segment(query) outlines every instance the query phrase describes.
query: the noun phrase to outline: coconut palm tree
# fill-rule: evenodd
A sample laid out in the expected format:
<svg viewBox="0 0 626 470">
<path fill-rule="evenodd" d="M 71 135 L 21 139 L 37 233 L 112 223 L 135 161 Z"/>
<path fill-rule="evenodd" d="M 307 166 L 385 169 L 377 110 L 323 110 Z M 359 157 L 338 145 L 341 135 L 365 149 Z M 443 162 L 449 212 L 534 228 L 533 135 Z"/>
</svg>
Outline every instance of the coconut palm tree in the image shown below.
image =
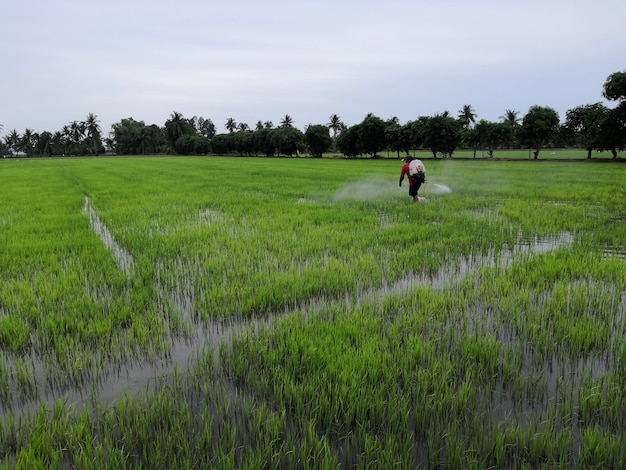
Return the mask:
<svg viewBox="0 0 626 470">
<path fill-rule="evenodd" d="M 499 117 L 505 125 L 506 124 L 505 128 L 506 134 L 504 138 L 508 150 L 512 147 L 519 129 L 521 126 L 520 122 L 521 118 L 518 117 L 519 112 L 514 109 L 505 109 L 505 115 Z"/>
<path fill-rule="evenodd" d="M 337 136 L 340 131 L 345 127 L 339 116 L 336 114 L 334 114 L 329 117 L 329 122 L 327 123 L 327 127 L 333 131 L 333 137 L 335 140 Z"/>
<path fill-rule="evenodd" d="M 230 117 L 229 117 L 226 122 L 225 127 L 230 133 L 234 132 L 237 128 L 237 123 L 234 118 Z"/>
<path fill-rule="evenodd" d="M 294 120 L 293 122 L 293 120 L 289 114 L 286 114 L 281 121 L 280 127 L 283 128 L 289 128 L 293 127 Z"/>
<path fill-rule="evenodd" d="M 518 116 L 519 112 L 513 109 L 506 109 L 504 115 L 499 117 L 503 122 L 507 122 L 513 126 L 514 127 L 520 125 L 520 119 Z"/>
<path fill-rule="evenodd" d="M 193 127 L 183 116 L 181 113 L 175 111 L 171 113 L 170 118 L 165 123 L 165 130 L 169 145 L 174 148 L 177 140 L 183 135 L 187 133 L 189 127 Z"/>
<path fill-rule="evenodd" d="M 69 126 L 69 136 L 74 148 L 74 154 L 82 154 L 81 144 L 84 138 L 86 129 L 86 124 L 83 122 L 74 120 Z"/>
<path fill-rule="evenodd" d="M 458 117 L 463 123 L 464 127 L 471 127 L 475 123 L 476 115 L 473 107 L 469 104 L 465 104 L 459 112 Z"/>
<path fill-rule="evenodd" d="M 249 130 L 249 125 L 247 123 L 243 123 L 243 122 L 238 124 L 237 129 L 240 131 L 245 131 Z"/>
<path fill-rule="evenodd" d="M 102 142 L 100 122 L 97 117 L 97 116 L 90 112 L 87 117 L 85 122 L 87 134 L 90 144 L 90 151 L 97 156 L 102 146 Z"/>
<path fill-rule="evenodd" d="M 38 136 L 32 129 L 26 128 L 20 139 L 18 143 L 21 151 L 25 152 L 27 156 L 31 156 L 33 152 Z"/>
</svg>

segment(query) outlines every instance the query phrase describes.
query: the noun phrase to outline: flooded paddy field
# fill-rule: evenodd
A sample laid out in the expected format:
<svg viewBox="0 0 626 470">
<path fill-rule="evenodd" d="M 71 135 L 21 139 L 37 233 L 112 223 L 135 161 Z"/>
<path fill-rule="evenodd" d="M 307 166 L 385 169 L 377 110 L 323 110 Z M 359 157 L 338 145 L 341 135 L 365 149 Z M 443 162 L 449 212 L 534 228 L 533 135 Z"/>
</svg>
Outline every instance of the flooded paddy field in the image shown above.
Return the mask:
<svg viewBox="0 0 626 470">
<path fill-rule="evenodd" d="M 396 187 L 401 162 L 286 159 L 175 158 L 40 160 L 1 163 L 0 244 L 0 461 L 5 468 L 168 468 L 177 467 L 262 468 L 390 468 L 619 467 L 624 465 L 626 365 L 625 167 L 617 164 L 428 161 L 430 189 L 419 204 L 411 204 L 404 188 Z M 242 185 L 238 175 L 243 161 L 256 177 Z"/>
</svg>

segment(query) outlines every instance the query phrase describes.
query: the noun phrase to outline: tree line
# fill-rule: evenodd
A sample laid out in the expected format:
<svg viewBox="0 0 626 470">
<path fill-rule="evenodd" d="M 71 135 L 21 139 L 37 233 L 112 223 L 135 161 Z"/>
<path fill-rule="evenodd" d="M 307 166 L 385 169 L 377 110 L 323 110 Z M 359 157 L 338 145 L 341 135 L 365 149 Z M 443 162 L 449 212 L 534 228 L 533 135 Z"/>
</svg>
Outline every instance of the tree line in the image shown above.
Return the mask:
<svg viewBox="0 0 626 470">
<path fill-rule="evenodd" d="M 583 105 L 567 110 L 563 124 L 555 109 L 545 106 L 532 105 L 523 117 L 515 109 L 507 109 L 499 122 L 478 120 L 472 105 L 463 105 L 455 117 L 447 111 L 430 116 L 421 116 L 402 125 L 396 117 L 384 120 L 370 113 L 358 124 L 346 126 L 338 115 L 332 114 L 326 124 L 308 124 L 303 132 L 295 127 L 293 119 L 287 114 L 276 127 L 271 121 L 258 121 L 253 129 L 246 123 L 237 123 L 234 118 L 228 118 L 224 126 L 227 132 L 218 134 L 212 119 L 200 117 L 187 118 L 174 110 L 163 126 L 149 125 L 129 117 L 113 124 L 107 137 L 103 137 L 99 119 L 91 112 L 84 121 L 73 121 L 58 131 L 37 133 L 28 128 L 20 135 L 14 129 L 0 140 L 0 152 L 4 156 L 50 156 L 101 155 L 108 152 L 121 155 L 175 154 L 182 155 L 230 154 L 264 156 L 297 156 L 305 153 L 313 157 L 320 157 L 328 151 L 338 152 L 347 157 L 369 156 L 375 157 L 384 150 L 403 153 L 418 149 L 429 150 L 434 157 L 451 157 L 458 148 L 473 149 L 475 158 L 479 150 L 493 157 L 495 152 L 502 149 L 525 148 L 532 150 L 536 160 L 544 147 L 566 147 L 586 149 L 590 159 L 593 151 L 610 151 L 613 157 L 626 148 L 626 71 L 612 73 L 604 82 L 602 96 L 618 104 L 612 110 L 601 103 Z"/>
</svg>

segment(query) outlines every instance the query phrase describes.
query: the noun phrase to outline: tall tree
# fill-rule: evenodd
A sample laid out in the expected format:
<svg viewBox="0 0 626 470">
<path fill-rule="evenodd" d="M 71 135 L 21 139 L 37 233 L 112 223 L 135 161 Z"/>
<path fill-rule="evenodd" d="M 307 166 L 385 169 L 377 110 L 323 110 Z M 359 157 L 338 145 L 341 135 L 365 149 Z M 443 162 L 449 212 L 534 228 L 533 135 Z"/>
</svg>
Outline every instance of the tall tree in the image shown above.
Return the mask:
<svg viewBox="0 0 626 470">
<path fill-rule="evenodd" d="M 97 116 L 90 112 L 87 117 L 85 122 L 87 134 L 89 140 L 91 152 L 95 155 L 97 155 L 103 150 L 101 132 L 100 122 L 97 117 Z"/>
<path fill-rule="evenodd" d="M 522 126 L 521 138 L 529 147 L 534 149 L 534 159 L 537 159 L 541 149 L 553 139 L 557 135 L 559 128 L 559 115 L 553 108 L 535 105 L 530 107 L 528 113 L 523 117 Z"/>
<path fill-rule="evenodd" d="M 567 111 L 564 125 L 564 129 L 570 134 L 575 135 L 576 143 L 587 150 L 587 158 L 591 159 L 592 151 L 597 146 L 603 123 L 607 118 L 609 114 L 609 109 L 601 103 L 585 105 L 576 107 Z"/>
<path fill-rule="evenodd" d="M 338 150 L 348 157 L 355 157 L 362 153 L 360 134 L 361 134 L 360 129 L 361 125 L 357 124 L 346 128 L 337 136 L 336 145 Z"/>
<path fill-rule="evenodd" d="M 400 151 L 409 151 L 404 138 L 404 127 L 399 124 L 398 118 L 391 118 L 385 122 L 385 135 L 386 147 L 388 150 L 395 151 L 399 159 L 400 157 Z"/>
<path fill-rule="evenodd" d="M 280 127 L 283 128 L 289 128 L 293 127 L 294 120 L 293 122 L 293 120 L 289 114 L 286 114 L 281 121 Z"/>
<path fill-rule="evenodd" d="M 225 127 L 230 133 L 234 132 L 237 128 L 237 123 L 234 118 L 230 117 L 229 117 L 226 122 Z"/>
<path fill-rule="evenodd" d="M 336 138 L 339 132 L 345 128 L 345 126 L 340 117 L 336 114 L 332 114 L 329 118 L 329 122 L 327 123 L 327 127 L 332 130 L 333 134 L 333 139 L 336 140 Z"/>
<path fill-rule="evenodd" d="M 513 109 L 506 109 L 504 115 L 499 117 L 502 121 L 510 123 L 513 127 L 519 126 L 520 124 L 519 112 L 517 110 Z"/>
<path fill-rule="evenodd" d="M 282 154 L 287 155 L 291 157 L 302 149 L 303 141 L 303 134 L 300 130 L 293 127 L 281 127 L 271 134 L 274 140 L 274 144 L 279 156 Z"/>
<path fill-rule="evenodd" d="M 337 148 L 337 137 L 340 132 L 346 127 L 339 116 L 336 114 L 332 114 L 329 118 L 329 122 L 327 123 L 327 127 L 332 130 L 333 134 L 332 136 L 333 142 L 333 149 L 336 150 Z"/>
<path fill-rule="evenodd" d="M 460 130 L 462 126 L 461 122 L 457 119 L 451 117 L 447 111 L 442 113 L 438 113 L 424 121 L 424 146 L 430 149 L 434 158 L 437 158 L 437 154 L 440 153 L 445 157 L 451 157 L 456 149 L 461 139 Z"/>
<path fill-rule="evenodd" d="M 359 137 L 361 150 L 365 153 L 369 153 L 372 157 L 376 157 L 378 152 L 384 149 L 386 145 L 386 138 L 385 134 L 386 126 L 384 121 L 370 112 L 359 125 Z"/>
<path fill-rule="evenodd" d="M 216 131 L 215 125 L 210 118 L 197 117 L 195 115 L 191 120 L 198 135 L 211 139 L 215 135 Z"/>
<path fill-rule="evenodd" d="M 19 136 L 18 132 L 14 129 L 8 133 L 5 137 L 5 142 L 7 146 L 9 149 L 14 148 L 15 148 L 18 143 L 20 139 L 20 134 Z"/>
<path fill-rule="evenodd" d="M 35 150 L 36 154 L 47 157 L 51 156 L 52 152 L 52 148 L 53 134 L 47 131 L 43 131 L 38 137 L 35 146 Z"/>
<path fill-rule="evenodd" d="M 83 140 L 85 136 L 86 128 L 86 124 L 82 121 L 78 121 L 74 120 L 69 126 L 69 135 L 72 145 L 72 153 L 74 154 L 81 155 L 83 152 Z"/>
<path fill-rule="evenodd" d="M 616 72 L 611 74 L 606 80 L 603 86 L 603 96 L 607 99 L 611 101 L 616 101 L 619 103 L 626 101 L 626 71 L 621 72 Z"/>
<path fill-rule="evenodd" d="M 603 88 L 603 96 L 607 99 L 618 103 L 616 108 L 612 109 L 603 124 L 599 138 L 598 147 L 600 151 L 607 150 L 611 151 L 614 159 L 616 159 L 618 151 L 626 149 L 626 71 L 621 72 L 616 72 L 610 75 L 605 82 Z"/>
<path fill-rule="evenodd" d="M 304 142 L 308 147 L 313 157 L 322 157 L 323 153 L 327 151 L 331 148 L 333 142 L 330 136 L 328 127 L 321 125 L 309 125 L 304 134 Z"/>
<path fill-rule="evenodd" d="M 19 150 L 23 151 L 27 156 L 31 156 L 33 153 L 37 137 L 32 129 L 26 128 L 20 139 L 18 143 Z"/>
<path fill-rule="evenodd" d="M 464 127 L 472 127 L 476 120 L 476 115 L 474 109 L 470 104 L 465 104 L 459 111 L 458 118 L 462 123 Z"/>
<path fill-rule="evenodd" d="M 176 142 L 182 135 L 196 135 L 196 130 L 193 124 L 190 120 L 185 119 L 181 113 L 175 111 L 170 115 L 170 119 L 165 122 L 165 134 L 169 144 L 172 149 L 176 150 Z"/>
<path fill-rule="evenodd" d="M 273 156 L 276 150 L 276 140 L 273 136 L 278 130 L 265 126 L 260 129 L 254 132 L 253 139 L 254 153 L 260 152 L 263 155 L 267 157 Z"/>
</svg>

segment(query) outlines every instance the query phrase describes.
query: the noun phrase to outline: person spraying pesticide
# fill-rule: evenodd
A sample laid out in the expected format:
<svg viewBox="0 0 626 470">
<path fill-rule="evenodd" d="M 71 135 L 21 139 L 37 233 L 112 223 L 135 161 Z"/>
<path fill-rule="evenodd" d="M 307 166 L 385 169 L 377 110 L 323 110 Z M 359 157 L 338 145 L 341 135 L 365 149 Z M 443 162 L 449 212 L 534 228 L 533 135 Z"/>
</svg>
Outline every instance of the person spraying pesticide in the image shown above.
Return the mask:
<svg viewBox="0 0 626 470">
<path fill-rule="evenodd" d="M 425 167 L 422 161 L 407 155 L 404 160 L 399 181 L 399 186 L 401 187 L 405 174 L 409 182 L 409 196 L 411 196 L 413 202 L 419 202 L 418 192 L 420 188 L 426 181 Z"/>
</svg>

